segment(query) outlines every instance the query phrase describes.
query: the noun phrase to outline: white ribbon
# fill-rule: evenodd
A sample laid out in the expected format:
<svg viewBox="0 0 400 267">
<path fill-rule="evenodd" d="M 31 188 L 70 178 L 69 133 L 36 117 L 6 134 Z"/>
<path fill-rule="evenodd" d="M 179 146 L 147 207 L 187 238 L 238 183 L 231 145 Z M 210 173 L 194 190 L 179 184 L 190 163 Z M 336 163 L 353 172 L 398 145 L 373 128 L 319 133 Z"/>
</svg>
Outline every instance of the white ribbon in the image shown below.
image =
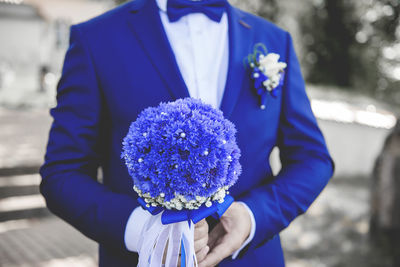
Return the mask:
<svg viewBox="0 0 400 267">
<path fill-rule="evenodd" d="M 198 266 L 194 248 L 194 225 L 191 221 L 190 224 L 186 221 L 164 225 L 161 221 L 162 212 L 158 214 L 151 216 L 146 223 L 140 237 L 138 244 L 139 260 L 138 267 L 159 267 L 163 266 L 168 267 L 176 267 L 180 261 L 179 257 L 183 244 L 183 249 L 185 253 L 185 267 L 196 267 Z M 164 258 L 166 262 L 162 262 Z"/>
</svg>

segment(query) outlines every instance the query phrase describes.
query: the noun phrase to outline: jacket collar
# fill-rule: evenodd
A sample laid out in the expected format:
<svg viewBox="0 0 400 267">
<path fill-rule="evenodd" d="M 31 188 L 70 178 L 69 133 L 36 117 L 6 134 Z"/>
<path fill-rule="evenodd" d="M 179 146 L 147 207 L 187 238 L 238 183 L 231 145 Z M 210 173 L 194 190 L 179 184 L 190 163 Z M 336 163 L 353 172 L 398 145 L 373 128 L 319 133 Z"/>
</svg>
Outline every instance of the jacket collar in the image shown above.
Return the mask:
<svg viewBox="0 0 400 267">
<path fill-rule="evenodd" d="M 181 74 L 171 47 L 161 21 L 159 14 L 159 8 L 155 0 L 135 0 L 130 3 L 131 15 L 128 20 L 129 26 L 141 44 L 143 50 L 152 62 L 154 67 L 165 83 L 173 99 L 188 97 L 189 93 Z M 246 14 L 228 4 L 227 12 L 228 16 L 229 42 L 229 62 L 227 79 L 220 108 L 224 113 L 225 117 L 230 117 L 238 98 L 246 71 L 244 63 L 244 59 L 250 52 L 254 36 L 250 22 L 246 21 Z"/>
</svg>

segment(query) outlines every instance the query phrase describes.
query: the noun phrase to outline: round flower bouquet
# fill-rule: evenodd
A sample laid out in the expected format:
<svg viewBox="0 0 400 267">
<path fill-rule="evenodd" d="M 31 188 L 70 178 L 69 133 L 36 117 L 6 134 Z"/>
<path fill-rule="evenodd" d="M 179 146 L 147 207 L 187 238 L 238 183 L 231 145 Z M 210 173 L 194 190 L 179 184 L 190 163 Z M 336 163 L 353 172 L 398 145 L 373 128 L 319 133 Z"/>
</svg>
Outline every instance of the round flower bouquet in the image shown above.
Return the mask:
<svg viewBox="0 0 400 267">
<path fill-rule="evenodd" d="M 144 109 L 131 125 L 128 133 L 123 141 L 123 151 L 121 156 L 124 160 L 134 184 L 133 188 L 139 196 L 138 200 L 142 207 L 153 215 L 146 223 L 139 245 L 139 266 L 161 266 L 164 257 L 165 266 L 176 266 L 179 261 L 178 257 L 181 253 L 180 266 L 197 266 L 194 248 L 194 224 L 211 215 L 219 219 L 233 201 L 228 190 L 237 180 L 241 172 L 241 167 L 239 162 L 240 152 L 235 139 L 236 130 L 233 124 L 223 117 L 223 113 L 200 101 L 192 98 L 186 98 Z"/>
</svg>

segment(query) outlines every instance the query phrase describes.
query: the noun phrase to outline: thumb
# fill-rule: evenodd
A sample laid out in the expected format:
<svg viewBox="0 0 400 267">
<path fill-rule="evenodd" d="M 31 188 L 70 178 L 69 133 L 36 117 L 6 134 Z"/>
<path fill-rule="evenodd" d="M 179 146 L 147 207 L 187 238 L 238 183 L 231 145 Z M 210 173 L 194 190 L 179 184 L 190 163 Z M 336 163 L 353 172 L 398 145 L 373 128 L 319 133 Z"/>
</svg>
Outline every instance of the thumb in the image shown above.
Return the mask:
<svg viewBox="0 0 400 267">
<path fill-rule="evenodd" d="M 234 251 L 231 245 L 230 239 L 229 235 L 225 235 L 220 238 L 220 242 L 217 242 L 215 247 L 213 247 L 211 251 L 206 257 L 200 264 L 199 266 L 214 266 L 220 262 L 225 258 L 231 255 Z"/>
<path fill-rule="evenodd" d="M 211 249 L 216 245 L 218 240 L 222 238 L 225 234 L 225 231 L 221 223 L 218 223 L 212 230 L 209 234 L 208 245 L 210 248 Z"/>
</svg>

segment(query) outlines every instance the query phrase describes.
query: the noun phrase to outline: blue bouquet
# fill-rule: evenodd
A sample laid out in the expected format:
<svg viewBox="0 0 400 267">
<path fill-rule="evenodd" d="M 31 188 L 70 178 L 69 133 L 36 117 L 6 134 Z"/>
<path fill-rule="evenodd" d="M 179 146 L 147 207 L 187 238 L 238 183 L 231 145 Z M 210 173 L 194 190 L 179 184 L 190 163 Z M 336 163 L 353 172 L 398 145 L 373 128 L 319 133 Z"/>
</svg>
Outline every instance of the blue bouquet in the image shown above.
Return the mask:
<svg viewBox="0 0 400 267">
<path fill-rule="evenodd" d="M 191 98 L 186 98 L 144 109 L 131 125 L 128 133 L 123 141 L 123 151 L 121 156 L 124 160 L 134 184 L 133 188 L 139 196 L 139 203 L 154 216 L 147 224 L 147 233 L 143 235 L 142 245 L 139 254 L 139 266 L 157 266 L 165 253 L 168 266 L 176 266 L 177 258 L 170 255 L 177 255 L 171 247 L 180 250 L 182 255 L 181 266 L 191 266 L 196 265 L 193 247 L 193 224 L 208 216 L 221 216 L 233 201 L 228 190 L 237 180 L 241 172 L 241 166 L 239 162 L 240 150 L 237 145 L 235 136 L 236 130 L 233 123 L 224 118 L 222 111 L 215 109 L 199 100 Z M 167 242 L 172 244 L 166 247 Z"/>
</svg>

